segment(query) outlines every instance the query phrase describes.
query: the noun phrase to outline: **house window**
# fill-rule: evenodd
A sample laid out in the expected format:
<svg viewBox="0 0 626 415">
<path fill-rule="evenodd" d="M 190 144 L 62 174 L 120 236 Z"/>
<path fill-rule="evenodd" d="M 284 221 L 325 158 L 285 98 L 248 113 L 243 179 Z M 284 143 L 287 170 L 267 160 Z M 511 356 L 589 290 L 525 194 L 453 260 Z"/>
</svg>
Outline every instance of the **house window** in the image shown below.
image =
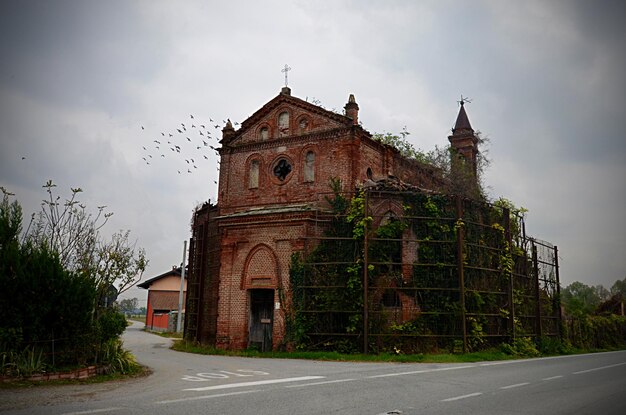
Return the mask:
<svg viewBox="0 0 626 415">
<path fill-rule="evenodd" d="M 279 136 L 285 136 L 289 134 L 289 113 L 285 111 L 285 112 L 280 113 L 278 119 L 278 124 Z"/>
<path fill-rule="evenodd" d="M 372 180 L 373 174 L 372 170 L 368 166 L 366 173 L 367 178 L 370 180 Z"/>
<path fill-rule="evenodd" d="M 315 178 L 315 154 L 312 150 L 306 153 L 304 167 L 304 182 L 314 182 Z"/>
<path fill-rule="evenodd" d="M 259 160 L 255 159 L 253 160 L 252 160 L 250 164 L 249 177 L 249 188 L 253 189 L 254 188 L 258 188 L 259 184 L 259 170 L 260 164 Z"/>
<path fill-rule="evenodd" d="M 269 137 L 269 129 L 268 127 L 264 127 L 260 129 L 259 134 L 259 138 L 262 140 L 267 140 Z"/>
</svg>

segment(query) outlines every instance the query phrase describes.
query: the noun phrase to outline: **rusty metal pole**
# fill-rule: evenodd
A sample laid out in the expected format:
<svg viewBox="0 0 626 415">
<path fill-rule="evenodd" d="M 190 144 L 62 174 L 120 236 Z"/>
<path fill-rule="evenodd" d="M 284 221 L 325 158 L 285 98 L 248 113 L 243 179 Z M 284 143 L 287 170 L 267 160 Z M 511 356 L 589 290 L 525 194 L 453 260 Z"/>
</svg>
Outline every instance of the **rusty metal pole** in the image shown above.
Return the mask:
<svg viewBox="0 0 626 415">
<path fill-rule="evenodd" d="M 466 318 L 465 299 L 464 267 L 463 260 L 464 232 L 464 226 L 457 226 L 457 236 L 456 240 L 457 248 L 457 270 L 459 289 L 459 294 L 461 317 L 463 340 L 463 351 L 465 354 L 468 350 Z M 456 208 L 456 216 L 457 224 L 463 217 L 463 210 L 460 196 L 455 196 Z"/>
<path fill-rule="evenodd" d="M 555 268 L 556 286 L 557 299 L 558 325 L 558 331 L 559 337 L 561 340 L 563 335 L 561 326 L 562 320 L 561 298 L 560 289 L 560 280 L 559 269 L 558 254 L 558 250 L 557 246 L 554 246 L 554 264 Z"/>
<path fill-rule="evenodd" d="M 515 317 L 514 294 L 513 272 L 509 270 L 507 275 L 508 287 L 509 317 L 509 330 L 511 334 L 511 340 L 515 340 Z M 503 226 L 505 230 L 505 239 L 508 246 L 508 254 L 512 257 L 512 241 L 510 221 L 510 211 L 507 207 L 502 209 L 503 219 Z"/>
<path fill-rule="evenodd" d="M 368 337 L 369 333 L 368 326 L 369 325 L 368 318 L 368 290 L 369 286 L 368 281 L 369 278 L 368 273 L 368 251 L 369 227 L 367 219 L 369 204 L 369 193 L 366 189 L 365 193 L 364 212 L 364 246 L 363 291 L 363 335 L 364 339 L 363 350 L 364 354 L 368 354 L 368 345 L 369 341 Z"/>
<path fill-rule="evenodd" d="M 541 338 L 542 334 L 541 314 L 540 291 L 539 274 L 538 259 L 537 248 L 533 240 L 532 247 L 532 256 L 533 268 L 535 287 L 536 315 L 536 331 L 537 339 Z"/>
<path fill-rule="evenodd" d="M 179 294 L 178 309 L 177 317 L 176 332 L 180 332 L 182 327 L 182 315 L 184 295 L 185 281 L 185 271 L 187 255 L 187 240 L 185 240 L 183 250 L 183 257 L 181 271 L 181 277 Z"/>
</svg>

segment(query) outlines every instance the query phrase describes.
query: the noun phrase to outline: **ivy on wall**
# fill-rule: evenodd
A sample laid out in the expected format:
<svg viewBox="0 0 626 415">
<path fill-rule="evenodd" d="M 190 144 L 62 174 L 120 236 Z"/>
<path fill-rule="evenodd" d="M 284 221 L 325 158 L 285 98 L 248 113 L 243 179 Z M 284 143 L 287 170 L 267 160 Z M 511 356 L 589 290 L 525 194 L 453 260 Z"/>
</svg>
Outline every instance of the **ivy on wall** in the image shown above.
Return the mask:
<svg viewBox="0 0 626 415">
<path fill-rule="evenodd" d="M 416 192 L 358 192 L 350 197 L 340 192 L 341 184 L 335 181 L 331 183 L 334 194 L 326 199 L 331 211 L 323 222 L 325 231 L 315 248 L 308 255 L 297 254 L 292 257 L 290 274 L 293 299 L 287 322 L 287 338 L 294 348 L 354 352 L 362 350 L 365 336 L 368 349 L 380 352 L 410 353 L 439 351 L 476 350 L 509 340 L 518 335 L 532 335 L 539 296 L 543 313 L 555 314 L 554 294 L 546 289 L 538 294 L 529 276 L 531 256 L 518 241 L 523 239 L 523 213 L 507 201 L 492 205 L 445 195 Z M 393 199 L 402 206 L 402 213 L 389 212 L 374 218 L 368 208 L 368 198 L 376 200 Z M 365 277 L 368 289 L 364 289 Z"/>
</svg>

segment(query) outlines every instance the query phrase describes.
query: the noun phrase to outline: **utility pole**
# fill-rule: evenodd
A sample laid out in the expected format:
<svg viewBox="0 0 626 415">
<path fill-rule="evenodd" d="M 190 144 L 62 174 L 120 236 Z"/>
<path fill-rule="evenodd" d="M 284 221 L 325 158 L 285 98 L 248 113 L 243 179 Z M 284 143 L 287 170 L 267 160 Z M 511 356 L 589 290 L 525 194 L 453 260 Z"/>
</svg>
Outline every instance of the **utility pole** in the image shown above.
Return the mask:
<svg viewBox="0 0 626 415">
<path fill-rule="evenodd" d="M 185 276 L 186 261 L 187 245 L 187 240 L 185 240 L 184 243 L 182 264 L 181 273 L 181 279 L 180 286 L 178 307 L 177 320 L 176 332 L 181 332 L 182 320 L 183 300 L 184 296 Z"/>
</svg>

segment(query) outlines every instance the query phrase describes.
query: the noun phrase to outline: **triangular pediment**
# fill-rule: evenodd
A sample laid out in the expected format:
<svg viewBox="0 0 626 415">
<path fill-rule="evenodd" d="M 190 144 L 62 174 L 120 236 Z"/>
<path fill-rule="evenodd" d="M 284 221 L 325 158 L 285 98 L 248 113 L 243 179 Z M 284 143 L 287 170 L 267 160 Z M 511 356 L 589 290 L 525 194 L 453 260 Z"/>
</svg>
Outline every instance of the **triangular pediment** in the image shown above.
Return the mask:
<svg viewBox="0 0 626 415">
<path fill-rule="evenodd" d="M 281 93 L 264 105 L 241 123 L 241 127 L 220 142 L 225 146 L 236 146 L 279 139 L 348 127 L 354 124 L 350 118 L 288 94 Z"/>
</svg>

